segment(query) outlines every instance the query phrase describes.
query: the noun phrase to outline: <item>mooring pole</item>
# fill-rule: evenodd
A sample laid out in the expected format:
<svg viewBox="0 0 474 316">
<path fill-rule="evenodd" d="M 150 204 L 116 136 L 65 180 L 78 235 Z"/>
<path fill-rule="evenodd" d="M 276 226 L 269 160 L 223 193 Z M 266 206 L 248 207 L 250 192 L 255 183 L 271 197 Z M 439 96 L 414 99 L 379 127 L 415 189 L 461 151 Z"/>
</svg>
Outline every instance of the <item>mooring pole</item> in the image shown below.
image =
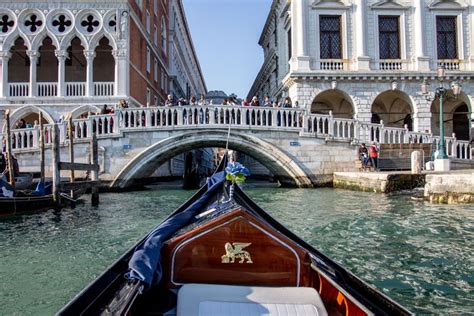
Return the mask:
<svg viewBox="0 0 474 316">
<path fill-rule="evenodd" d="M 40 156 L 40 181 L 44 183 L 45 179 L 45 142 L 43 122 L 43 115 L 41 111 L 39 113 L 39 130 L 40 128 L 39 135 Z"/>
<path fill-rule="evenodd" d="M 12 155 L 11 137 L 10 120 L 10 111 L 6 110 L 5 114 L 6 126 L 6 153 L 8 166 L 9 180 L 10 186 L 11 184 L 14 188 L 15 186 L 15 179 L 13 162 Z"/>
<path fill-rule="evenodd" d="M 75 181 L 74 162 L 74 153 L 73 128 L 73 124 L 72 115 L 70 114 L 68 118 L 68 128 L 69 148 L 69 153 L 71 165 L 70 176 L 70 182 L 72 185 Z M 70 192 L 71 199 L 75 199 L 73 186 Z"/>
<path fill-rule="evenodd" d="M 91 154 L 92 152 L 91 158 L 91 162 L 96 168 L 95 167 L 91 174 L 91 179 L 94 183 L 92 186 L 92 191 L 91 202 L 92 206 L 98 206 L 99 204 L 99 188 L 96 182 L 98 182 L 99 178 L 98 173 L 99 173 L 98 166 L 98 148 L 97 137 L 95 133 L 92 133 L 91 146 Z"/>
<path fill-rule="evenodd" d="M 60 172 L 59 168 L 60 156 L 59 131 L 56 122 L 53 125 L 52 134 L 53 142 L 52 151 L 53 151 L 52 155 L 53 187 L 53 198 L 56 209 L 59 209 L 61 205 L 60 196 Z"/>
</svg>

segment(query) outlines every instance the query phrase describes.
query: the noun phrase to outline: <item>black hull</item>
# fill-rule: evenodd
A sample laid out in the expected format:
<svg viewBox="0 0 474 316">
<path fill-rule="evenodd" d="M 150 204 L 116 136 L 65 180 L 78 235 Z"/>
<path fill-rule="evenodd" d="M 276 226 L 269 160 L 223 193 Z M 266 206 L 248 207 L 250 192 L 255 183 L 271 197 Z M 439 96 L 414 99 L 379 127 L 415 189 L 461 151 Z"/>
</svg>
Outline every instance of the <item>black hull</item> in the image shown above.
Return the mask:
<svg viewBox="0 0 474 316">
<path fill-rule="evenodd" d="M 54 207 L 53 195 L 49 195 L 45 196 L 18 197 L 10 198 L 0 197 L 0 216 L 4 216 L 13 215 L 20 213 L 28 212 L 46 209 Z"/>
</svg>

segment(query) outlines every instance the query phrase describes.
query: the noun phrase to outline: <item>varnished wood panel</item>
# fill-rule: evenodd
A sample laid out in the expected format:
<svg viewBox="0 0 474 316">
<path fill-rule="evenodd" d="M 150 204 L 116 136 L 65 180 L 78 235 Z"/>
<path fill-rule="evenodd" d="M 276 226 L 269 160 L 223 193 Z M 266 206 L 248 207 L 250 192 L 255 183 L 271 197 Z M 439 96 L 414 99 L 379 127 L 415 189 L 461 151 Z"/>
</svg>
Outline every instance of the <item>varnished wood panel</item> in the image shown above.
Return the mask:
<svg viewBox="0 0 474 316">
<path fill-rule="evenodd" d="M 166 243 L 163 250 L 165 275 L 172 285 L 177 285 L 185 283 L 204 283 L 273 286 L 306 286 L 309 281 L 309 262 L 306 251 L 259 219 L 239 209 L 215 219 L 204 225 L 171 240 Z M 226 243 L 232 244 L 231 251 L 238 248 L 234 243 L 250 244 L 241 250 L 248 252 L 248 256 L 236 257 L 234 262 L 223 263 L 223 258 L 226 254 Z"/>
</svg>

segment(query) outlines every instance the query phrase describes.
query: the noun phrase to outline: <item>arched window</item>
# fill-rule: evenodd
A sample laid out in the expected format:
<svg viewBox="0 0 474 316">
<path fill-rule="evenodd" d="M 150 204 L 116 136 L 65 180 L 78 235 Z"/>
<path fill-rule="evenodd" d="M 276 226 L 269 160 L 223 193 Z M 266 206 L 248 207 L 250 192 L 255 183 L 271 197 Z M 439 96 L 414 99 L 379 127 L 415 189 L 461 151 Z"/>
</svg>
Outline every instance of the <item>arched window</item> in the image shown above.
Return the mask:
<svg viewBox="0 0 474 316">
<path fill-rule="evenodd" d="M 167 51 L 167 34 L 166 25 L 164 17 L 163 16 L 161 23 L 161 43 L 162 51 L 166 53 Z"/>
</svg>

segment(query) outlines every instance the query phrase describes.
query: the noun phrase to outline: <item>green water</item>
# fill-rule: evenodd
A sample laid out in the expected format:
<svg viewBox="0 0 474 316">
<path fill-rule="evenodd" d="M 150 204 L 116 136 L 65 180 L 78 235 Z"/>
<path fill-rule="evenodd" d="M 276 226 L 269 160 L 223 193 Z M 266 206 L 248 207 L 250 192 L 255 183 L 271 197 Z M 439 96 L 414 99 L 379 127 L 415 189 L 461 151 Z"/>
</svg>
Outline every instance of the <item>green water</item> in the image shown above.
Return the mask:
<svg viewBox="0 0 474 316">
<path fill-rule="evenodd" d="M 387 294 L 418 314 L 474 314 L 474 205 L 462 206 L 431 205 L 424 202 L 414 201 L 407 195 L 384 195 L 328 189 L 306 189 L 247 188 L 247 192 L 261 206 L 307 241 L 336 260 L 363 279 L 383 290 Z M 52 315 L 176 207 L 194 192 L 163 188 L 158 191 L 152 191 L 102 195 L 100 208 L 92 208 L 89 202 L 72 210 L 65 210 L 58 214 L 47 212 L 0 219 L 0 315 Z"/>
</svg>

